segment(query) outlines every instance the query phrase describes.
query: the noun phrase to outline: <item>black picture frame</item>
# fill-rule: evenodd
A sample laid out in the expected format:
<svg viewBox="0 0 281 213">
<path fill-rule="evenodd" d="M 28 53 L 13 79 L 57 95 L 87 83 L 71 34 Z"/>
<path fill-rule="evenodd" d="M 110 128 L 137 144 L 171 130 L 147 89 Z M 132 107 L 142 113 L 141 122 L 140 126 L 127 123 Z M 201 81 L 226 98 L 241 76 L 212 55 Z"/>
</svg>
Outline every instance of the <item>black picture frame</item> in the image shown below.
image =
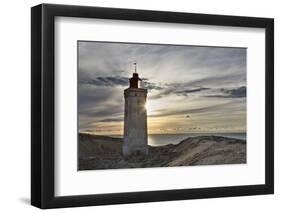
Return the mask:
<svg viewBox="0 0 281 213">
<path fill-rule="evenodd" d="M 42 4 L 31 8 L 31 204 L 42 209 L 51 208 L 70 207 L 114 204 L 148 202 L 176 200 L 206 198 L 268 194 L 274 193 L 274 20 L 270 18 L 264 18 L 233 16 L 201 14 L 172 12 L 108 8 L 98 7 L 74 6 L 46 4 Z M 248 27 L 253 28 L 264 28 L 266 36 L 265 60 L 266 108 L 265 112 L 266 116 L 265 159 L 265 184 L 257 185 L 236 186 L 207 188 L 154 191 L 121 193 L 63 196 L 56 197 L 54 194 L 55 184 L 54 156 L 55 111 L 55 105 L 54 64 L 55 56 L 54 52 L 55 48 L 54 43 L 54 21 L 57 16 L 69 17 L 92 18 L 139 21 L 170 23 L 192 24 L 226 26 Z"/>
</svg>

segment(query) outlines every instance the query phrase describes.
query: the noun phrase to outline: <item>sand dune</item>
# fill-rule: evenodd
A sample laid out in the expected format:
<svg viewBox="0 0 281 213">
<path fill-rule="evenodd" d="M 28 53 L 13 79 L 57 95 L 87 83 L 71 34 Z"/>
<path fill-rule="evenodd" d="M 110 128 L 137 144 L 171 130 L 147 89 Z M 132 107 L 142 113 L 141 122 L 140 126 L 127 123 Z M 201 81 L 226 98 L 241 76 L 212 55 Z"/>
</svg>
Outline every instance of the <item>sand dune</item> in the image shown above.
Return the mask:
<svg viewBox="0 0 281 213">
<path fill-rule="evenodd" d="M 79 170 L 106 169 L 131 168 L 163 167 L 180 166 L 203 165 L 235 164 L 239 164 L 246 163 L 246 141 L 242 140 L 217 136 L 204 136 L 190 137 L 180 142 L 179 144 L 173 145 L 172 144 L 158 147 L 149 146 L 149 153 L 146 157 L 140 156 L 136 156 L 126 159 L 122 156 L 122 139 L 79 133 Z"/>
</svg>

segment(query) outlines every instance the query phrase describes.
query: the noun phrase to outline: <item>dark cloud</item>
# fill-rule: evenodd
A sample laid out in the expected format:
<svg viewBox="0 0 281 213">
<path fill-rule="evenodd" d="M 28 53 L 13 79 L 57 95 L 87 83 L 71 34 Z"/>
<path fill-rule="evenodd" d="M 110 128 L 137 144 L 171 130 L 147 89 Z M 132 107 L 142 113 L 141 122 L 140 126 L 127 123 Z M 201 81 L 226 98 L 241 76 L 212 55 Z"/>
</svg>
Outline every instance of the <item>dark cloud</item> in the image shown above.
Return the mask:
<svg viewBox="0 0 281 213">
<path fill-rule="evenodd" d="M 208 90 L 211 88 L 198 88 L 196 89 L 191 89 L 187 90 L 189 89 L 183 91 L 179 91 L 179 92 L 186 93 L 191 93 L 198 92 L 204 90 Z"/>
<path fill-rule="evenodd" d="M 148 79 L 142 79 L 142 82 L 141 83 L 143 87 L 149 90 L 162 90 L 165 88 L 161 86 L 156 84 L 157 83 L 149 82 Z"/>
<path fill-rule="evenodd" d="M 189 93 L 193 93 L 202 91 L 211 89 L 209 88 L 202 88 L 204 87 L 200 88 L 192 89 L 187 89 L 179 91 L 175 91 L 176 94 L 179 94 L 187 96 Z"/>
<path fill-rule="evenodd" d="M 120 122 L 124 120 L 124 118 L 106 118 L 108 119 L 104 119 L 97 121 L 100 122 Z"/>
<path fill-rule="evenodd" d="M 128 78 L 119 76 L 116 76 L 112 77 L 97 77 L 93 79 L 86 79 L 80 80 L 80 84 L 86 84 L 98 86 L 124 86 L 128 85 Z"/>
<path fill-rule="evenodd" d="M 86 129 L 83 131 L 88 132 L 94 132 L 94 130 L 92 129 Z"/>
<path fill-rule="evenodd" d="M 110 87 L 121 86 L 125 87 L 129 85 L 129 78 L 127 77 L 117 76 L 101 77 L 91 78 L 84 76 L 84 77 L 80 79 L 79 83 L 83 85 L 84 84 L 86 84 L 96 86 L 103 86 Z M 141 86 L 149 90 L 161 90 L 165 88 L 161 86 L 156 84 L 157 83 L 149 82 L 150 81 L 146 78 L 142 78 L 144 79 L 141 79 Z"/>
<path fill-rule="evenodd" d="M 246 77 L 245 73 L 242 74 L 233 72 L 233 73 L 230 74 L 216 75 L 204 77 L 201 77 L 195 80 L 186 83 L 191 86 L 198 86 L 203 85 L 206 87 L 211 87 L 219 85 L 230 85 L 234 82 L 244 82 L 246 81 Z"/>
<path fill-rule="evenodd" d="M 89 108 L 88 110 L 84 110 L 79 112 L 80 114 L 89 117 L 93 117 L 94 120 L 95 120 L 94 118 L 103 117 L 114 114 L 117 115 L 123 113 L 123 106 L 118 106 L 118 104 L 115 105 L 111 104 L 113 105 L 106 106 L 105 105 L 103 109 L 101 108 Z"/>
<path fill-rule="evenodd" d="M 220 98 L 241 98 L 246 97 L 246 88 L 247 87 L 244 86 L 240 87 L 232 89 L 220 89 L 220 91 L 224 94 L 210 95 L 204 97 Z"/>
<path fill-rule="evenodd" d="M 175 83 L 171 84 L 165 84 L 165 86 L 162 86 L 158 88 L 158 90 L 162 90 L 156 94 L 153 95 L 149 98 L 154 99 L 158 99 L 171 94 L 173 95 L 186 96 L 187 96 L 191 93 L 198 93 L 205 90 L 209 90 L 212 88 L 200 87 L 196 87 L 198 88 L 193 87 L 189 87 L 186 83 Z"/>
<path fill-rule="evenodd" d="M 233 97 L 246 97 L 246 87 L 244 86 L 234 89 L 230 90 L 225 89 L 227 90 L 224 89 L 223 91 L 224 91 L 228 94 Z"/>
</svg>

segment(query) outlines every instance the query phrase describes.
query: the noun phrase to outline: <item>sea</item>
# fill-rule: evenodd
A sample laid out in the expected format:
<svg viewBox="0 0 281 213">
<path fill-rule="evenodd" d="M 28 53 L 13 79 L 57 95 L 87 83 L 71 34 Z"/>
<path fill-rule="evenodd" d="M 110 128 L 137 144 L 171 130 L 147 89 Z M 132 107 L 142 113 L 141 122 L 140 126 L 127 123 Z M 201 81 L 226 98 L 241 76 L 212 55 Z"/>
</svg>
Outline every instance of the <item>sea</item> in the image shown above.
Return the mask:
<svg viewBox="0 0 281 213">
<path fill-rule="evenodd" d="M 181 142 L 183 140 L 189 137 L 204 136 L 212 136 L 210 135 L 217 136 L 221 136 L 231 138 L 246 140 L 246 133 L 182 133 L 180 134 L 149 134 L 148 137 L 148 144 L 152 146 L 161 146 L 171 144 L 177 144 Z M 121 138 L 124 136 L 118 135 L 112 135 L 111 137 Z"/>
</svg>

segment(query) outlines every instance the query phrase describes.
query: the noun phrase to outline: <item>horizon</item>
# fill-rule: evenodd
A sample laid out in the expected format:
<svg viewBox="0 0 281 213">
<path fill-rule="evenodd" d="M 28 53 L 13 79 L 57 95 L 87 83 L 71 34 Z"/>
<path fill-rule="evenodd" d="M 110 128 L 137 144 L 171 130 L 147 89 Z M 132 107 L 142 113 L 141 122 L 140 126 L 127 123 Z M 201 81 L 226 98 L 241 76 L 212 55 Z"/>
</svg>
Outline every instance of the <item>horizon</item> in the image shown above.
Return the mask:
<svg viewBox="0 0 281 213">
<path fill-rule="evenodd" d="M 78 132 L 85 132 L 98 135 L 123 135 L 124 103 L 123 91 L 128 87 L 128 80 L 134 71 L 133 62 L 138 61 L 138 73 L 143 80 L 141 86 L 148 89 L 147 105 L 148 135 L 157 134 L 185 134 L 200 133 L 204 134 L 227 133 L 246 133 L 246 48 L 213 47 L 178 45 L 166 45 L 100 42 L 78 41 L 78 111 L 79 121 Z"/>
<path fill-rule="evenodd" d="M 148 134 L 147 143 L 148 145 L 153 146 L 164 146 L 170 144 L 177 144 L 186 139 L 194 137 L 218 136 L 226 138 L 230 138 L 234 139 L 245 140 L 247 139 L 247 133 L 245 132 L 232 132 L 227 133 L 219 132 L 207 132 L 203 133 L 201 132 L 198 132 L 194 133 L 182 133 L 162 134 Z M 88 135 L 92 137 L 99 136 L 118 139 L 124 140 L 123 135 L 104 135 L 82 132 L 77 133 L 80 134 L 84 134 Z"/>
<path fill-rule="evenodd" d="M 194 134 L 247 134 L 247 132 L 187 132 L 183 133 L 152 133 L 147 135 L 177 135 Z M 78 134 L 85 134 L 101 136 L 110 136 L 108 137 L 117 136 L 123 136 L 123 134 L 115 135 L 116 134 L 110 135 L 105 135 L 99 134 L 88 132 L 78 132 Z"/>
</svg>

